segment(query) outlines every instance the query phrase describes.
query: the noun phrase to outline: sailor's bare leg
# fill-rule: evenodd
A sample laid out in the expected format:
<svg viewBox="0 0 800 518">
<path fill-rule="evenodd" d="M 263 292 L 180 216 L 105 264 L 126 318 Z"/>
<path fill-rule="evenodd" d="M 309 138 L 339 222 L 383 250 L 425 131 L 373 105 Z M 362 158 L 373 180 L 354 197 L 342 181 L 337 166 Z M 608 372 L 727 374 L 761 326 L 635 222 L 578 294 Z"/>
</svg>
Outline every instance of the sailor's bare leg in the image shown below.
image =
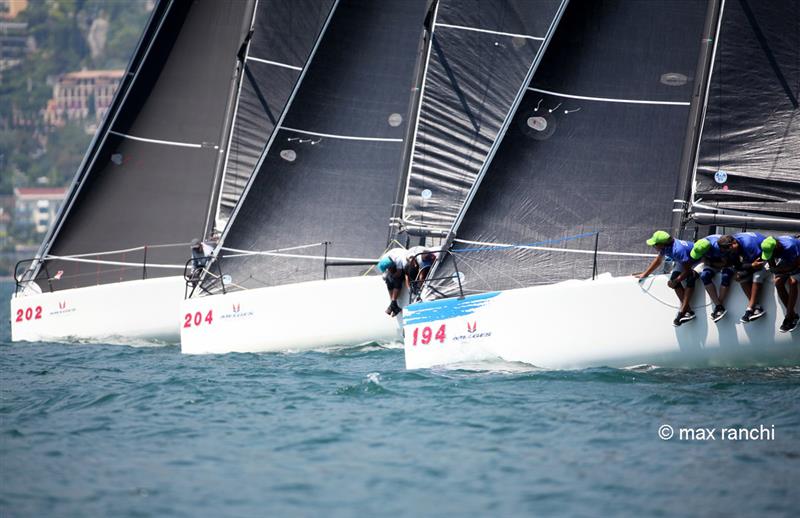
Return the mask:
<svg viewBox="0 0 800 518">
<path fill-rule="evenodd" d="M 784 306 L 787 310 L 787 315 L 791 313 L 789 309 L 790 303 L 789 299 L 790 297 L 789 293 L 786 288 L 787 277 L 776 277 L 774 281 L 776 291 L 780 299 Z M 789 278 L 790 284 L 790 290 L 791 288 L 791 282 L 793 279 Z"/>
<path fill-rule="evenodd" d="M 798 296 L 798 281 L 790 276 L 788 280 L 789 285 L 787 305 L 787 315 L 797 315 L 796 310 L 796 304 Z"/>
</svg>

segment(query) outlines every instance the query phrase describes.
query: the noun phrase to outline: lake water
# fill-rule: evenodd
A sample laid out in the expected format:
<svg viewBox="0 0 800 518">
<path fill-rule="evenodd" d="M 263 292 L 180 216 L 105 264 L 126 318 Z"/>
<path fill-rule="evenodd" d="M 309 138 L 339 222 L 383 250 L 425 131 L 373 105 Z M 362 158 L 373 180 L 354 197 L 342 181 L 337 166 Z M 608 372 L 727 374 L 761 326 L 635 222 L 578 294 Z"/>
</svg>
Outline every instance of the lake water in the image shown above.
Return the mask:
<svg viewBox="0 0 800 518">
<path fill-rule="evenodd" d="M 619 516 L 797 515 L 800 486 L 800 368 L 705 369 L 685 370 L 651 368 L 543 371 L 516 364 L 483 365 L 483 370 L 404 370 L 402 349 L 372 346 L 301 354 L 233 354 L 221 356 L 182 356 L 178 347 L 135 348 L 116 345 L 10 344 L 8 299 L 14 285 L 0 284 L 0 516 L 316 516 L 320 515 Z M 749 429 L 747 440 L 722 439 L 722 428 Z"/>
</svg>

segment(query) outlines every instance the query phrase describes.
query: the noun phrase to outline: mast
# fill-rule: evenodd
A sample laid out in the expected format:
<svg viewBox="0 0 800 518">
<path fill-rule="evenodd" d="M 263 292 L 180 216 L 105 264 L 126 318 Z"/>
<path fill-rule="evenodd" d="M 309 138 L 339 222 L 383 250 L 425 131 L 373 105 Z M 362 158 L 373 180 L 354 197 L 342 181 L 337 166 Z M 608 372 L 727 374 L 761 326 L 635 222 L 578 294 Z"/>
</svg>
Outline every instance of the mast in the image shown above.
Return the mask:
<svg viewBox="0 0 800 518">
<path fill-rule="evenodd" d="M 686 223 L 688 211 L 691 201 L 692 186 L 696 169 L 701 134 L 706 111 L 711 76 L 721 23 L 725 0 L 709 0 L 696 74 L 695 92 L 692 98 L 686 137 L 682 152 L 680 169 L 684 172 L 679 178 L 673 202 L 672 217 L 670 228 L 673 236 L 680 236 Z"/>
</svg>

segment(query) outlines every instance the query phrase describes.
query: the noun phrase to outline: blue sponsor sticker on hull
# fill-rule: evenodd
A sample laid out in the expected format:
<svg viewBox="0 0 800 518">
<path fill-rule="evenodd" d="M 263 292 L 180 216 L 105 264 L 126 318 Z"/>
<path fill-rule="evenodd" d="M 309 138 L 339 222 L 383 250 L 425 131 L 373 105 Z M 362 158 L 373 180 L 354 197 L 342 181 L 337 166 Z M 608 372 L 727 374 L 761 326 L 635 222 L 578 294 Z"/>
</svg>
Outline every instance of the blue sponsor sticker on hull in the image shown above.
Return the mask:
<svg viewBox="0 0 800 518">
<path fill-rule="evenodd" d="M 500 292 L 490 292 L 482 294 L 468 296 L 463 299 L 452 298 L 414 304 L 404 308 L 404 325 L 409 325 L 418 324 L 458 317 L 468 316 L 484 305 L 491 299 L 500 294 Z"/>
</svg>

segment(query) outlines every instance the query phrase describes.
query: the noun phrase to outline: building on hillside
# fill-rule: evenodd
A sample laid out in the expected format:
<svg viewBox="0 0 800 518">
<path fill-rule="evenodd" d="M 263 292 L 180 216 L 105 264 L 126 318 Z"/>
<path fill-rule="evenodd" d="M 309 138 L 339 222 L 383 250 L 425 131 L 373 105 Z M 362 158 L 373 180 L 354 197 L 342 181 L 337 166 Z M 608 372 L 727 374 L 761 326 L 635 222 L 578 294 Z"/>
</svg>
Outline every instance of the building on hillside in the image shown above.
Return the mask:
<svg viewBox="0 0 800 518">
<path fill-rule="evenodd" d="M 15 227 L 26 227 L 31 229 L 37 234 L 42 234 L 46 232 L 51 224 L 55 219 L 66 194 L 66 187 L 51 188 L 47 187 L 34 187 L 30 188 L 14 188 L 14 219 Z"/>
<path fill-rule="evenodd" d="M 30 0 L 0 0 L 0 19 L 14 19 L 19 13 L 27 8 L 28 2 Z"/>
<path fill-rule="evenodd" d="M 10 69 L 20 64 L 29 50 L 28 37 L 28 24 L 23 22 L 0 21 L 0 72 Z"/>
<path fill-rule="evenodd" d="M 53 98 L 49 100 L 44 113 L 44 119 L 46 124 L 59 127 L 64 126 L 68 121 L 83 122 L 93 125 L 99 124 L 108 109 L 116 89 L 124 74 L 124 70 L 84 70 L 65 74 L 59 77 L 53 88 Z"/>
</svg>

